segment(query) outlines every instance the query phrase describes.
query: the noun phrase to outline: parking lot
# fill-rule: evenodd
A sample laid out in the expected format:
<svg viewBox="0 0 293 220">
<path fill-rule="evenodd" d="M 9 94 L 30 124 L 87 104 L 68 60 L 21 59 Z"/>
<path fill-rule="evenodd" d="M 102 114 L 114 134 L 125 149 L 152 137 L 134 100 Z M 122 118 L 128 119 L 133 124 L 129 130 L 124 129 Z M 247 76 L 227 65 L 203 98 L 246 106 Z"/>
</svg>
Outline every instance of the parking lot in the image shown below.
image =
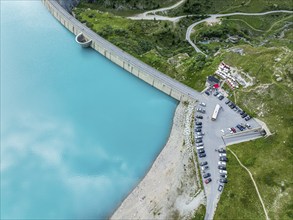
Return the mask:
<svg viewBox="0 0 293 220">
<path fill-rule="evenodd" d="M 195 127 L 198 126 L 202 126 L 202 132 L 204 133 L 201 138 L 204 150 L 206 155 L 205 157 L 199 157 L 199 162 L 199 163 L 207 161 L 207 165 L 201 167 L 209 166 L 207 169 L 201 169 L 201 174 L 209 177 L 203 178 L 204 181 L 211 177 L 211 182 L 207 183 L 204 182 L 204 185 L 207 198 L 207 210 L 205 219 L 210 219 L 212 218 L 221 192 L 218 189 L 220 185 L 224 187 L 225 183 L 220 183 L 219 160 L 220 159 L 218 150 L 221 148 L 226 149 L 227 145 L 243 142 L 261 137 L 262 135 L 260 131 L 261 127 L 253 118 L 247 121 L 241 117 L 240 113 L 232 109 L 226 104 L 227 98 L 220 99 L 212 94 L 208 95 L 203 92 L 199 97 L 199 102 L 195 109 Z M 211 119 L 217 104 L 221 105 L 216 120 Z M 238 178 L 229 175 L 227 172 L 227 180 L 229 185 L 229 178 Z M 201 113 L 196 110 L 199 108 L 205 111 L 205 113 Z M 239 124 L 244 126 L 239 128 L 235 127 Z M 196 125 L 196 122 L 201 122 L 201 125 Z M 248 128 L 244 125 L 248 123 L 250 128 Z M 195 137 L 200 135 L 195 132 Z M 198 118 L 196 116 L 202 116 L 202 119 Z M 199 105 L 203 102 L 206 105 Z M 229 129 L 234 128 L 235 132 Z M 196 141 L 201 139 L 197 138 Z M 200 152 L 197 151 L 199 156 Z M 224 164 L 221 165 L 225 168 Z"/>
</svg>

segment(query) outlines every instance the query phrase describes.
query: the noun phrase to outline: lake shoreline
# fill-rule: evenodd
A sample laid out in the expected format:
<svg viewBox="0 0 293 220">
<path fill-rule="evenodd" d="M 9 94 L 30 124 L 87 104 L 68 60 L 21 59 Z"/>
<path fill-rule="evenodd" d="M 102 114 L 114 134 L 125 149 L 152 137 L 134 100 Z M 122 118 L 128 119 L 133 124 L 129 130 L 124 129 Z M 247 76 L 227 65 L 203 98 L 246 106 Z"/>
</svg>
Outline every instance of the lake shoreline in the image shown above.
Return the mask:
<svg viewBox="0 0 293 220">
<path fill-rule="evenodd" d="M 186 134 L 186 128 L 190 128 L 192 121 L 191 119 L 193 114 L 194 103 L 191 103 L 187 106 L 180 102 L 177 107 L 174 115 L 172 129 L 168 141 L 158 156 L 145 176 L 113 213 L 110 219 L 171 219 L 178 215 L 182 218 L 187 218 L 191 217 L 200 204 L 205 203 L 205 196 L 197 182 L 195 176 L 194 163 L 193 152 L 185 138 L 191 134 Z"/>
</svg>

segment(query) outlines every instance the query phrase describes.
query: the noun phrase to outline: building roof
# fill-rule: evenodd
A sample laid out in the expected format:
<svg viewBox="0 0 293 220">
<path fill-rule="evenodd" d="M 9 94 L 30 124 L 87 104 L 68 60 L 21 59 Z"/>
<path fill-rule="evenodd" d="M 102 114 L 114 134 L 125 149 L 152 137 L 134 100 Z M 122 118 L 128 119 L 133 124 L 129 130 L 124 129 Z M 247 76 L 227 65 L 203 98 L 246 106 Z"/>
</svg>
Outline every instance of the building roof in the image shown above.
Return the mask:
<svg viewBox="0 0 293 220">
<path fill-rule="evenodd" d="M 219 79 L 218 79 L 213 76 L 208 76 L 208 81 L 209 83 L 218 84 L 220 82 Z"/>
</svg>

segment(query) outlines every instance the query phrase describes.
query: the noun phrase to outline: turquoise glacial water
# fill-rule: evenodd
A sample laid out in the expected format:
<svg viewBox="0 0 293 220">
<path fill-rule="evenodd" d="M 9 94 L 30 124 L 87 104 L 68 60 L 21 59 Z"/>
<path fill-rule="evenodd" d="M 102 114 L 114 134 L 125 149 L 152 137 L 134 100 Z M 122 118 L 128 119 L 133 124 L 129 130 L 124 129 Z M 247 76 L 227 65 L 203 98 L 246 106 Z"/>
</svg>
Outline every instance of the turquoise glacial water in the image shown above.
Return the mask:
<svg viewBox="0 0 293 220">
<path fill-rule="evenodd" d="M 173 116 L 177 102 L 141 81 L 115 65 L 91 49 L 83 49 L 75 43 L 74 36 L 55 20 L 40 1 L 1 1 L 1 211 L 1 219 L 95 219 L 108 217 L 119 204 L 145 174 L 164 145 L 170 132 Z"/>
</svg>

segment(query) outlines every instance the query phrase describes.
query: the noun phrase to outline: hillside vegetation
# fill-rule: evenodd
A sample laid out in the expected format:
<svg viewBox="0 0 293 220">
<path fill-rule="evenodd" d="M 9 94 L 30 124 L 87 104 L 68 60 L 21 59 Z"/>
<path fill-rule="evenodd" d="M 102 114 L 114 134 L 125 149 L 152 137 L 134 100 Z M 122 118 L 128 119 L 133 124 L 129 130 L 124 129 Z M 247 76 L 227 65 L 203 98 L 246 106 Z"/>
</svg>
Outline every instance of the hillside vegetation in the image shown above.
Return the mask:
<svg viewBox="0 0 293 220">
<path fill-rule="evenodd" d="M 280 0 L 227 0 L 223 1 L 219 0 L 186 0 L 186 2 L 182 5 L 163 14 L 170 16 L 177 16 L 187 14 L 211 14 L 220 13 L 243 12 L 259 12 L 277 10 L 282 10 L 280 9 L 288 10 L 292 10 L 293 6 L 292 1 Z"/>
<path fill-rule="evenodd" d="M 231 146 L 230 147 L 238 156 L 244 165 L 252 172 L 271 219 L 293 219 L 293 176 L 292 172 L 293 168 L 293 150 L 292 146 L 293 136 L 293 131 L 292 127 L 293 119 L 292 111 L 293 107 L 293 96 L 292 92 L 293 88 L 293 65 L 292 61 L 293 55 L 292 51 L 285 47 L 280 48 L 274 47 L 267 48 L 263 47 L 254 48 L 250 46 L 242 46 L 245 55 L 241 55 L 230 52 L 223 52 L 220 56 L 222 60 L 230 65 L 235 66 L 244 70 L 254 79 L 254 85 L 245 89 L 241 89 L 236 92 L 234 101 L 241 106 L 252 110 L 256 113 L 257 117 L 266 122 L 273 135 L 265 139 L 261 139 Z M 228 171 L 230 174 L 230 181 L 226 186 L 224 192 L 221 197 L 215 217 L 215 219 L 261 219 L 260 214 L 264 220 L 263 212 L 247 172 L 242 168 L 228 151 L 228 156 L 231 161 L 228 165 Z M 281 81 L 276 80 L 281 77 Z"/>
<path fill-rule="evenodd" d="M 152 0 L 106 0 L 108 1 L 102 0 L 81 0 L 79 7 L 89 8 L 93 9 L 95 8 L 104 11 L 108 11 L 116 14 L 125 15 L 129 15 L 141 12 L 144 10 L 150 10 L 159 8 L 164 7 L 175 4 L 178 0 L 166 0 L 162 1 Z"/>
<path fill-rule="evenodd" d="M 200 74 L 206 64 L 208 66 L 211 64 L 206 57 L 201 54 L 197 54 L 185 39 L 185 33 L 187 28 L 197 17 L 183 19 L 175 25 L 171 22 L 165 21 L 140 21 L 130 20 L 120 16 L 116 16 L 110 13 L 104 13 L 100 11 L 84 9 L 79 7 L 74 10 L 76 17 L 97 33 L 125 51 L 138 58 L 157 69 L 181 82 L 186 84 L 194 88 L 203 88 L 204 84 L 202 84 L 206 77 L 206 73 Z"/>
</svg>

